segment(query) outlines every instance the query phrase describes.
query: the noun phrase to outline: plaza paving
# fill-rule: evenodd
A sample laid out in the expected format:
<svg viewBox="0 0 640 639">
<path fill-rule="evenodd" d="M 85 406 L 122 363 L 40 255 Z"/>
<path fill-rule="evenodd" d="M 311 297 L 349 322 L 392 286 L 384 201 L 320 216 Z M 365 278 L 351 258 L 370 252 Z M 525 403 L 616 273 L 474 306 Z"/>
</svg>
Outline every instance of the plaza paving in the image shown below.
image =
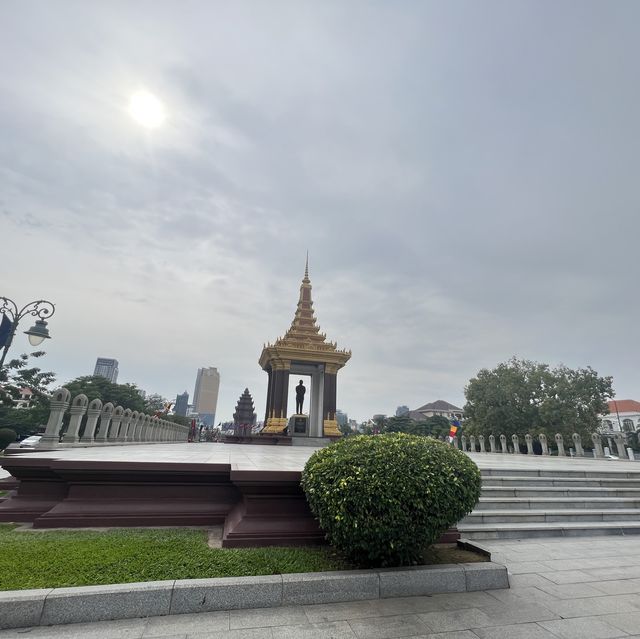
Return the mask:
<svg viewBox="0 0 640 639">
<path fill-rule="evenodd" d="M 244 445 L 214 443 L 170 443 L 148 444 L 77 448 L 62 448 L 51 451 L 24 453 L 25 456 L 70 460 L 130 462 L 231 464 L 236 470 L 288 470 L 301 471 L 310 456 L 318 448 L 302 446 Z M 640 462 L 586 458 L 555 457 L 490 453 L 468 453 L 474 462 L 482 469 L 551 470 L 555 469 L 626 472 L 632 470 L 640 470 Z"/>
<path fill-rule="evenodd" d="M 511 589 L 358 602 L 209 613 L 0 631 L 0 638 L 21 637 L 68 639 L 151 639 L 285 639 L 390 639 L 396 637 L 419 639 L 606 639 L 620 637 L 640 637 L 640 539 L 632 536 L 594 537 L 483 541 L 475 542 L 491 550 L 494 561 L 505 564 L 510 572 Z M 211 444 L 155 444 L 101 448 L 72 449 L 29 454 L 71 460 L 224 463 L 241 470 L 301 470 L 314 448 Z M 625 472 L 640 470 L 640 465 L 624 461 L 476 453 L 470 455 L 481 469 L 558 470 Z"/>
<path fill-rule="evenodd" d="M 129 462 L 211 464 L 231 464 L 234 469 L 243 470 L 276 470 L 301 471 L 309 457 L 317 449 L 313 447 L 299 446 L 253 445 L 240 445 L 217 443 L 160 443 L 154 444 L 117 445 L 100 447 L 70 448 L 61 448 L 49 451 L 25 453 L 30 458 L 49 458 L 72 461 Z"/>
<path fill-rule="evenodd" d="M 357 602 L 209 613 L 1 631 L 0 638 L 108 639 L 387 639 L 402 637 L 417 639 L 611 639 L 619 637 L 640 637 L 640 556 L 637 539 L 624 537 L 481 542 L 493 553 L 494 560 L 508 566 L 512 589 Z"/>
</svg>

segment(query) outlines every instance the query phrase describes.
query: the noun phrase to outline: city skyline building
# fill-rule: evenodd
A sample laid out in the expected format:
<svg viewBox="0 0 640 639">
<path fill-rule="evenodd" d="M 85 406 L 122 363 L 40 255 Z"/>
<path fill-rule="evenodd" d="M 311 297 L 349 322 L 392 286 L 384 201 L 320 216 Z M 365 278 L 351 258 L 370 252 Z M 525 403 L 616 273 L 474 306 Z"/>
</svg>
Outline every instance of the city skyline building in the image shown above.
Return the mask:
<svg viewBox="0 0 640 639">
<path fill-rule="evenodd" d="M 189 394 L 186 390 L 181 394 L 177 394 L 174 407 L 174 414 L 185 417 L 187 416 L 189 405 Z"/>
<path fill-rule="evenodd" d="M 195 386 L 193 400 L 194 411 L 198 414 L 200 420 L 207 425 L 214 426 L 220 381 L 220 375 L 216 367 L 207 367 L 198 369 Z"/>
<path fill-rule="evenodd" d="M 117 381 L 119 370 L 119 363 L 117 359 L 98 357 L 94 369 L 93 375 L 102 377 L 113 383 L 117 383 Z"/>
</svg>

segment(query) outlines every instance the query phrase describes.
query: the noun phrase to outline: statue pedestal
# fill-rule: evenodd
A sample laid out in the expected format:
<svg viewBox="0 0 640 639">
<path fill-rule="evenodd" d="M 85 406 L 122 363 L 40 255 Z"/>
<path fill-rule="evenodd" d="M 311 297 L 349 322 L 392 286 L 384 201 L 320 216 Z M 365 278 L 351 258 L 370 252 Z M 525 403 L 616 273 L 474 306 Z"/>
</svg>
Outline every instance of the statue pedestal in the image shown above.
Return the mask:
<svg viewBox="0 0 640 639">
<path fill-rule="evenodd" d="M 289 418 L 288 427 L 288 435 L 292 437 L 309 437 L 309 415 L 295 414 Z"/>
<path fill-rule="evenodd" d="M 321 437 L 321 438 L 308 436 L 298 437 L 291 437 L 291 446 L 301 446 L 314 447 L 319 448 L 327 446 L 331 444 L 333 440 L 330 438 L 325 437 Z"/>
</svg>

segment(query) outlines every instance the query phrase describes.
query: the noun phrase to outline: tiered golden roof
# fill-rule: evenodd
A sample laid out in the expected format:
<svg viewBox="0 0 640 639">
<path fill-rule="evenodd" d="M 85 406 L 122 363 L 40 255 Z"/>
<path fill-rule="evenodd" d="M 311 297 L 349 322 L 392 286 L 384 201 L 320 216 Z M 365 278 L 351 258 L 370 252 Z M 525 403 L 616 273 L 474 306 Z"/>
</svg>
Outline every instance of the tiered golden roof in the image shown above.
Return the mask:
<svg viewBox="0 0 640 639">
<path fill-rule="evenodd" d="M 312 288 L 308 272 L 308 257 L 304 275 L 300 288 L 300 294 L 295 315 L 290 327 L 284 336 L 276 339 L 274 343 L 265 344 L 259 361 L 263 369 L 267 368 L 272 360 L 279 360 L 317 362 L 321 362 L 334 364 L 336 369 L 340 368 L 351 358 L 351 350 L 338 349 L 336 342 L 327 341 L 326 334 L 320 333 L 320 329 L 316 322 L 311 295 Z"/>
</svg>

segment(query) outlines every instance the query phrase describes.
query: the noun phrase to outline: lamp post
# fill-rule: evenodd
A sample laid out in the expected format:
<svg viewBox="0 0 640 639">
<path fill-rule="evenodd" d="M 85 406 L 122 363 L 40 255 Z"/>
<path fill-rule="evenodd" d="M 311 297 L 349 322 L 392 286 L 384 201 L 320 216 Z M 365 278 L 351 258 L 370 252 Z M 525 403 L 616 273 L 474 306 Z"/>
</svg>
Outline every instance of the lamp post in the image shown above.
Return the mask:
<svg viewBox="0 0 640 639">
<path fill-rule="evenodd" d="M 28 315 L 38 318 L 30 329 L 23 332 L 29 337 L 29 341 L 32 346 L 37 346 L 50 337 L 45 318 L 51 317 L 55 311 L 55 305 L 45 300 L 39 300 L 29 303 L 20 310 L 13 300 L 0 296 L 0 347 L 2 351 L 0 358 L 0 370 L 3 366 L 8 351 L 18 327 L 19 321 Z"/>
</svg>

